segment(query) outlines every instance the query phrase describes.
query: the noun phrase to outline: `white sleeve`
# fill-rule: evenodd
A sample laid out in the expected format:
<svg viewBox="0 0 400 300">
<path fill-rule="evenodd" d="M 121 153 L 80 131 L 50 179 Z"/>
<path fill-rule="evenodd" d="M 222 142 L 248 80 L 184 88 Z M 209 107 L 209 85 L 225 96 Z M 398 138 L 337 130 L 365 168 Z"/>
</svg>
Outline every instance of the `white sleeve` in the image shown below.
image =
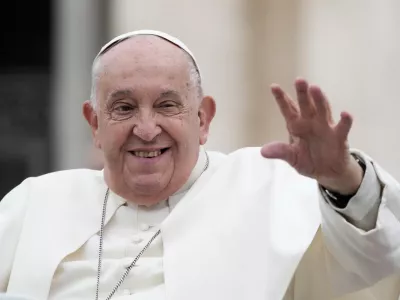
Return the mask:
<svg viewBox="0 0 400 300">
<path fill-rule="evenodd" d="M 368 287 L 388 276 L 400 271 L 400 185 L 376 163 L 361 152 L 360 155 L 372 168 L 381 186 L 379 201 L 375 201 L 376 192 L 372 186 L 362 186 L 353 200 L 358 200 L 351 204 L 347 212 L 347 218 L 338 212 L 321 196 L 320 201 L 320 207 L 322 218 L 321 225 L 325 243 L 328 250 L 339 264 L 331 267 L 334 282 L 344 291 Z M 369 214 L 373 215 L 374 205 L 378 206 L 376 217 L 370 217 L 376 220 L 372 229 L 365 230 L 354 225 L 358 222 L 368 223 Z M 363 184 L 368 185 L 368 176 Z"/>
<path fill-rule="evenodd" d="M 0 293 L 6 291 L 12 268 L 15 252 L 17 247 L 25 216 L 25 213 L 29 196 L 29 189 L 30 179 L 27 179 L 22 183 L 7 194 L 0 203 Z"/>
<path fill-rule="evenodd" d="M 345 208 L 338 208 L 333 201 L 332 203 L 329 197 L 322 190 L 322 194 L 325 200 L 331 207 L 333 209 L 340 214 L 349 222 L 358 228 L 367 231 L 371 230 L 375 228 L 378 215 L 379 207 L 381 203 L 381 197 L 383 186 L 379 180 L 371 161 L 368 159 L 358 155 L 363 161 L 366 167 L 363 180 L 357 192 L 350 200 Z"/>
</svg>

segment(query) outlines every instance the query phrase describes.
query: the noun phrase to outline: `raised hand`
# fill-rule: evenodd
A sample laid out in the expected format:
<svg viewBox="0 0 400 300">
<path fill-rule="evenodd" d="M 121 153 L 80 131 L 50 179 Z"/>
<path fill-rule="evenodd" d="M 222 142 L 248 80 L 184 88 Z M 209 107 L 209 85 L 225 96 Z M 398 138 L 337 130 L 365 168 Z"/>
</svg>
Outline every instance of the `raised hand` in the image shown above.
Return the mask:
<svg viewBox="0 0 400 300">
<path fill-rule="evenodd" d="M 349 153 L 348 135 L 352 125 L 352 115 L 342 111 L 340 121 L 336 124 L 333 120 L 329 102 L 319 87 L 308 84 L 304 79 L 297 79 L 295 83 L 297 102 L 293 101 L 278 85 L 272 85 L 271 89 L 282 114 L 285 119 L 290 138 L 290 143 L 275 142 L 262 146 L 261 153 L 264 157 L 284 160 L 292 166 L 301 174 L 316 179 L 320 184 L 329 189 L 344 194 L 352 194 L 356 192 L 362 180 L 363 174 L 362 169 Z"/>
</svg>

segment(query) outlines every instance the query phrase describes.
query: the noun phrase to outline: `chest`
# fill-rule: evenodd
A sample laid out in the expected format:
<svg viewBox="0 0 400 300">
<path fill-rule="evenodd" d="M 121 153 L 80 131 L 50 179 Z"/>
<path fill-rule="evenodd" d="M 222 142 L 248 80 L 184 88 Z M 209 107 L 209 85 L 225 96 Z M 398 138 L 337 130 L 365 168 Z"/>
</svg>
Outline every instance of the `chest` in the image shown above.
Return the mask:
<svg viewBox="0 0 400 300">
<path fill-rule="evenodd" d="M 102 262 L 99 293 L 100 299 L 106 298 L 124 273 L 126 269 L 139 254 L 158 229 L 161 223 L 170 213 L 167 205 L 160 204 L 159 206 L 152 209 L 133 207 L 124 205 L 119 208 L 106 226 L 103 233 Z M 96 233 L 80 248 L 63 259 L 57 268 L 52 281 L 49 299 L 93 299 L 95 294 L 99 252 L 100 236 Z M 164 285 L 163 262 L 163 245 L 161 236 L 158 236 L 143 253 L 118 290 L 113 298 L 124 297 L 132 294 L 136 297 L 149 296 L 162 290 Z"/>
</svg>

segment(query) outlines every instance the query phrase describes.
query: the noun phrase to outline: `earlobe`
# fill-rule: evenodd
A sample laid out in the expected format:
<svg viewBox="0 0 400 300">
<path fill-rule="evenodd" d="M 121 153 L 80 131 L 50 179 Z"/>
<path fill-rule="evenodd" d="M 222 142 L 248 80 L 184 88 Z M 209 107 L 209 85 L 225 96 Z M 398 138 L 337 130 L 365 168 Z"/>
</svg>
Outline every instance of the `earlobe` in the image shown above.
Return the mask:
<svg viewBox="0 0 400 300">
<path fill-rule="evenodd" d="M 198 114 L 200 123 L 200 139 L 199 141 L 202 146 L 206 143 L 208 136 L 209 128 L 212 121 L 215 115 L 216 111 L 216 106 L 215 102 L 213 98 L 209 96 L 205 96 L 202 100 L 201 105 L 200 105 Z"/>
<path fill-rule="evenodd" d="M 98 117 L 96 112 L 90 100 L 88 100 L 84 102 L 83 107 L 83 114 L 86 120 L 91 128 L 92 134 L 94 141 L 96 147 L 100 149 L 101 148 L 100 143 L 97 137 L 98 133 Z"/>
<path fill-rule="evenodd" d="M 84 102 L 83 107 L 83 114 L 86 120 L 91 127 L 93 129 L 97 129 L 98 126 L 97 121 L 97 116 L 92 104 L 90 100 L 88 100 Z"/>
</svg>

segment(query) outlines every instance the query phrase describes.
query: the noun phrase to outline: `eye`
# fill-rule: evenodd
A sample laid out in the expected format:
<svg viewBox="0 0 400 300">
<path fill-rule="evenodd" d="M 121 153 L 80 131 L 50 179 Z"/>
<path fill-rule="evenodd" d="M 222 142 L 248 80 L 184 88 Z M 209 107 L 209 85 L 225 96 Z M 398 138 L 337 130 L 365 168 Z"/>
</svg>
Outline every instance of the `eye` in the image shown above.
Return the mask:
<svg viewBox="0 0 400 300">
<path fill-rule="evenodd" d="M 134 114 L 135 110 L 135 106 L 132 105 L 128 103 L 123 102 L 119 102 L 114 104 L 111 108 L 109 112 L 112 119 L 115 120 L 119 120 L 119 121 L 131 118 Z"/>
<path fill-rule="evenodd" d="M 176 107 L 176 103 L 172 101 L 165 101 L 161 102 L 158 106 L 158 107 L 163 108 L 171 108 Z"/>
<path fill-rule="evenodd" d="M 114 106 L 113 110 L 120 113 L 128 112 L 132 110 L 132 106 L 131 105 L 123 104 L 118 104 Z"/>
</svg>

